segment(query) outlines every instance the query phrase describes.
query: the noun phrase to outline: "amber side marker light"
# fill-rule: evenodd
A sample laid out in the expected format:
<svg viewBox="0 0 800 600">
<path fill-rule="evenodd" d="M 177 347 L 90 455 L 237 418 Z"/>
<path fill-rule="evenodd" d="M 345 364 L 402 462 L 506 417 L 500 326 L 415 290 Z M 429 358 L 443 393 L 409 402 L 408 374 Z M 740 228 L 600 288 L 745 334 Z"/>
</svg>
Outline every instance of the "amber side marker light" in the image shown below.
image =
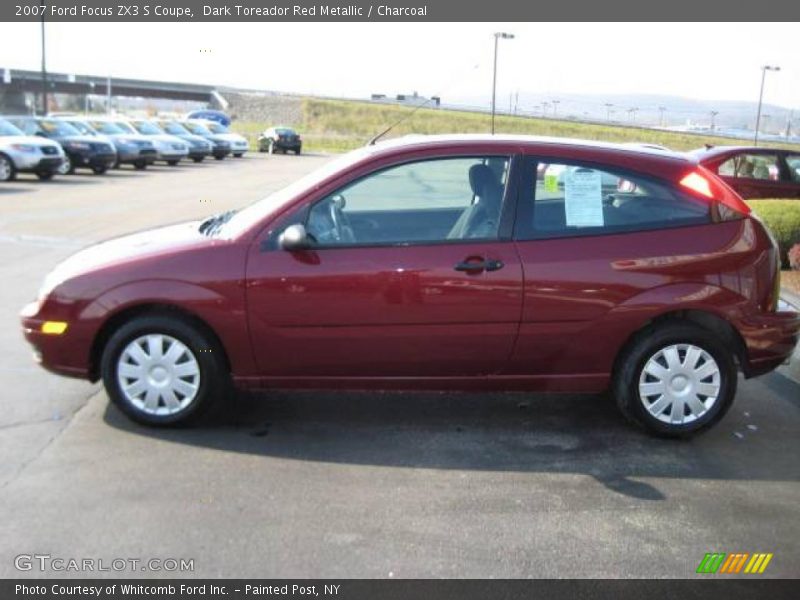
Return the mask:
<svg viewBox="0 0 800 600">
<path fill-rule="evenodd" d="M 45 321 L 41 327 L 41 333 L 49 335 L 59 335 L 63 334 L 66 330 L 68 325 L 66 322 L 50 321 Z"/>
</svg>

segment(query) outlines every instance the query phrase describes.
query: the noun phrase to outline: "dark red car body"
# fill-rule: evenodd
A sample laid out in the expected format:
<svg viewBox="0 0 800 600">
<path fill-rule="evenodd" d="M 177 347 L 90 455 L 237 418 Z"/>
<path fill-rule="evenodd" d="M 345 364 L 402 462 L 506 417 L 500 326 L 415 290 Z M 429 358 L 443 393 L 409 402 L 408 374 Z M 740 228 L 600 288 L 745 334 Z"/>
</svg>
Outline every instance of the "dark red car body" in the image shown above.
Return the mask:
<svg viewBox="0 0 800 600">
<path fill-rule="evenodd" d="M 23 312 L 23 329 L 44 367 L 61 374 L 96 379 L 104 342 L 122 322 L 153 307 L 177 310 L 205 325 L 218 339 L 235 382 L 241 387 L 290 388 L 494 389 L 598 392 L 607 389 L 620 348 L 645 325 L 677 314 L 711 329 L 735 348 L 741 368 L 748 377 L 769 371 L 792 355 L 800 324 L 796 313 L 776 311 L 778 263 L 775 244 L 759 221 L 742 206 L 739 217 L 701 225 L 579 238 L 514 240 L 515 205 L 505 207 L 500 240 L 290 251 L 275 246 L 275 236 L 310 202 L 334 191 L 344 183 L 388 165 L 429 157 L 504 154 L 518 161 L 532 155 L 546 162 L 568 159 L 606 165 L 676 184 L 690 172 L 704 172 L 691 157 L 608 145 L 505 137 L 415 139 L 376 147 L 343 171 L 332 174 L 231 239 L 203 236 L 194 223 L 143 233 L 84 257 L 76 272 Z M 497 271 L 458 272 L 453 265 L 470 258 L 490 258 L 506 265 Z M 70 326 L 63 336 L 43 335 L 40 330 L 44 320 L 66 321 Z M 739 201 L 726 187 L 705 174 L 730 203 Z M 520 186 L 513 171 L 510 186 Z"/>
<path fill-rule="evenodd" d="M 717 146 L 695 151 L 694 153 L 700 164 L 718 176 L 744 199 L 777 199 L 800 198 L 800 150 L 794 151 L 761 147 L 747 147 Z M 721 171 L 720 167 L 733 159 L 743 156 L 769 158 L 770 162 L 774 161 L 765 177 L 755 177 Z"/>
</svg>

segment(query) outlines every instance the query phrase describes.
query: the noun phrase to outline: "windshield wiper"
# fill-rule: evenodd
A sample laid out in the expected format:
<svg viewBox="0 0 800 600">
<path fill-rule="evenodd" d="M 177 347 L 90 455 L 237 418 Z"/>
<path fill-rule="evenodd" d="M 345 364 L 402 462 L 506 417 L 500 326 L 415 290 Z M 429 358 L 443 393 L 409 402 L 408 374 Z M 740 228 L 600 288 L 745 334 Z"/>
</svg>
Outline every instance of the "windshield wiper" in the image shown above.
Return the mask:
<svg viewBox="0 0 800 600">
<path fill-rule="evenodd" d="M 215 234 L 224 224 L 230 220 L 237 211 L 235 210 L 230 210 L 211 217 L 202 222 L 199 227 L 199 232 L 209 236 Z"/>
</svg>

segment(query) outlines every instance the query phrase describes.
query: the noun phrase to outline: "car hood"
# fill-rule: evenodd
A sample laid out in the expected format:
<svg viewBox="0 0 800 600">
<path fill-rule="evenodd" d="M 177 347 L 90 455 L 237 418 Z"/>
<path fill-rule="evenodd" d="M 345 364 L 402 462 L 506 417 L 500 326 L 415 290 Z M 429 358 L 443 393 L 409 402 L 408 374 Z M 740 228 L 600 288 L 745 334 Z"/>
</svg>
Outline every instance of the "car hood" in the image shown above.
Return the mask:
<svg viewBox="0 0 800 600">
<path fill-rule="evenodd" d="M 222 134 L 215 134 L 216 137 L 223 140 L 231 142 L 242 142 L 242 141 L 246 142 L 247 140 L 245 137 L 238 134 L 232 133 L 226 133 Z"/>
<path fill-rule="evenodd" d="M 169 134 L 143 134 L 146 138 L 166 143 L 186 143 L 182 139 L 176 136 Z"/>
<path fill-rule="evenodd" d="M 212 244 L 218 241 L 199 232 L 200 221 L 191 221 L 154 229 L 146 230 L 116 238 L 90 246 L 74 254 L 58 265 L 45 279 L 40 296 L 47 294 L 63 282 L 90 272 L 157 257 L 203 245 Z"/>
<path fill-rule="evenodd" d="M 56 138 L 59 142 L 64 143 L 72 142 L 87 143 L 95 143 L 99 141 L 104 141 L 95 136 L 79 135 L 74 136 L 65 136 Z"/>
<path fill-rule="evenodd" d="M 54 147 L 61 148 L 57 142 L 38 136 L 0 136 L 0 146 L 11 144 L 25 144 L 34 145 L 38 147 Z"/>
</svg>

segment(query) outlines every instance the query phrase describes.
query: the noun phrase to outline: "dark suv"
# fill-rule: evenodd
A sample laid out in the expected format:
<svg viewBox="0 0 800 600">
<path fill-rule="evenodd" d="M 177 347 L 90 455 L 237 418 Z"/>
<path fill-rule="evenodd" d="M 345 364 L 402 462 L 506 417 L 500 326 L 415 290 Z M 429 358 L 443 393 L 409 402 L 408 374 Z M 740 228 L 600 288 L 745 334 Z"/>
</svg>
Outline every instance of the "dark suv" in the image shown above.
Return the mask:
<svg viewBox="0 0 800 600">
<path fill-rule="evenodd" d="M 76 168 L 89 168 L 96 174 L 103 174 L 117 162 L 117 154 L 113 145 L 106 141 L 99 141 L 97 137 L 83 135 L 69 123 L 56 118 L 44 118 L 25 116 L 19 117 L 7 117 L 6 119 L 20 129 L 27 135 L 41 136 L 58 142 L 63 148 L 66 156 L 64 161 L 59 168 L 59 174 L 69 174 L 74 172 Z"/>
</svg>

